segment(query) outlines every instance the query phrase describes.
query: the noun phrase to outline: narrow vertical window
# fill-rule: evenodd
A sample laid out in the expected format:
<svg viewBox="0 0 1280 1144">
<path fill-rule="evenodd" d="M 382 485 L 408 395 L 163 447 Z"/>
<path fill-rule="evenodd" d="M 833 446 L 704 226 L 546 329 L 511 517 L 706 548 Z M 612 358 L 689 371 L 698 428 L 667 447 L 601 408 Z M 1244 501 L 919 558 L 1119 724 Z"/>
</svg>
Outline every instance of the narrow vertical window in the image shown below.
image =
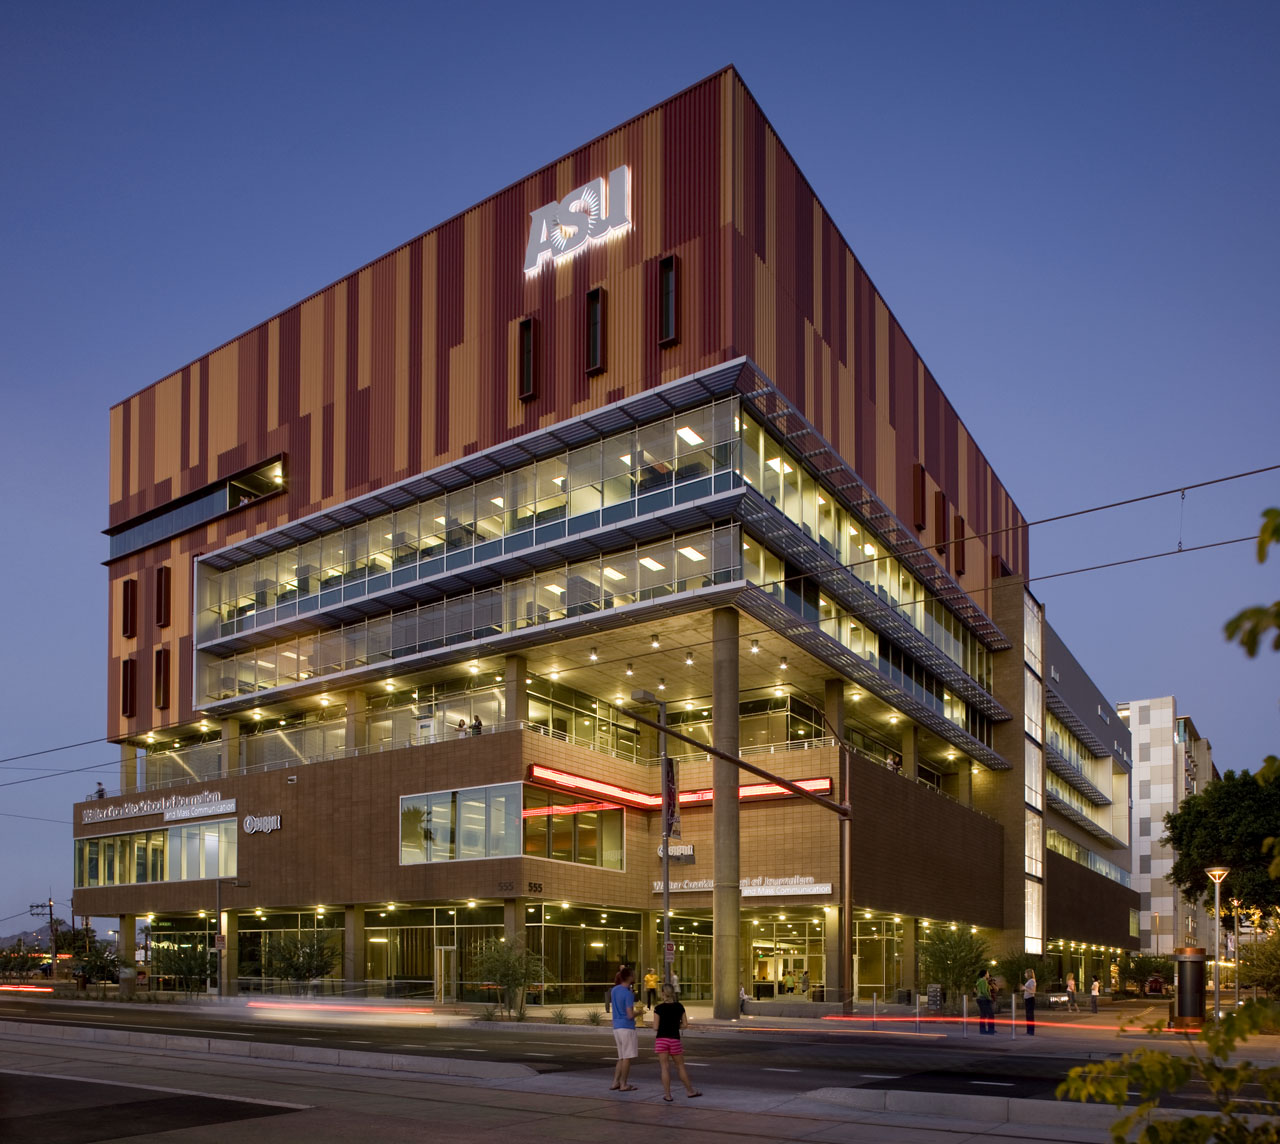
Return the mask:
<svg viewBox="0 0 1280 1144">
<path fill-rule="evenodd" d="M 963 576 L 966 572 L 966 528 L 964 516 L 956 515 L 954 524 L 953 563 L 953 571 L 956 576 Z"/>
<path fill-rule="evenodd" d="M 133 658 L 122 661 L 121 668 L 121 715 L 125 718 L 132 718 L 136 715 L 137 703 L 137 662 Z"/>
<path fill-rule="evenodd" d="M 586 373 L 591 374 L 602 372 L 605 368 L 605 297 L 603 288 L 598 287 L 589 291 L 586 298 Z"/>
<path fill-rule="evenodd" d="M 677 264 L 674 256 L 665 256 L 659 264 L 659 345 L 675 344 L 678 340 L 677 303 Z"/>
<path fill-rule="evenodd" d="M 926 476 L 923 464 L 917 462 L 913 468 L 913 518 L 916 529 L 922 531 L 927 527 Z"/>
<path fill-rule="evenodd" d="M 155 622 L 157 627 L 163 628 L 169 626 L 171 618 L 171 568 L 167 566 L 160 566 L 155 571 Z"/>
<path fill-rule="evenodd" d="M 157 709 L 164 710 L 168 709 L 170 702 L 170 652 L 168 648 L 160 648 L 155 650 L 154 659 L 154 705 Z"/>
<path fill-rule="evenodd" d="M 130 639 L 135 638 L 137 634 L 138 614 L 138 580 L 130 578 L 122 583 L 121 624 L 121 634 L 123 638 Z"/>
<path fill-rule="evenodd" d="M 936 490 L 934 498 L 935 502 L 934 511 L 936 536 L 935 537 L 935 547 L 939 554 L 946 556 L 948 548 L 949 534 L 948 528 L 949 519 L 945 494 L 942 490 Z"/>
<path fill-rule="evenodd" d="M 521 401 L 533 400 L 537 396 L 535 358 L 535 327 L 533 318 L 525 318 L 519 323 L 517 352 L 518 396 Z"/>
</svg>

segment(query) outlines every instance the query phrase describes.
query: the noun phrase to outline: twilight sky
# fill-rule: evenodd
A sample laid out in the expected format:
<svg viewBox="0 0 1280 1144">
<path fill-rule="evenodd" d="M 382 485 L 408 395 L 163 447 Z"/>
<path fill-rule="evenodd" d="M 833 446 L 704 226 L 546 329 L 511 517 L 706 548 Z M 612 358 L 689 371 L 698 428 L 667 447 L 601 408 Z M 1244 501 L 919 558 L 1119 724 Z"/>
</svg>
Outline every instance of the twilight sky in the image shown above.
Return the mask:
<svg viewBox="0 0 1280 1144">
<path fill-rule="evenodd" d="M 936 2 L 781 5 L 750 0 L 568 9 L 485 3 L 88 4 L 52 2 L 0 8 L 0 255 L 0 458 L 9 541 L 0 577 L 11 604 L 0 683 L 0 757 L 101 738 L 105 724 L 107 408 L 120 399 L 729 62 L 733 62 L 1029 520 L 1280 462 L 1280 286 L 1280 142 L 1279 5 Z M 1247 544 L 1035 583 L 1049 619 L 1114 701 L 1172 693 L 1212 743 L 1219 768 L 1249 768 L 1280 747 L 1276 655 L 1250 660 L 1222 640 L 1222 622 L 1242 606 L 1280 597 L 1280 553 L 1262 567 Z M 103 743 L 1 765 L 0 795 L 0 936 L 23 928 L 28 904 L 52 894 L 70 915 L 70 802 L 118 779 L 115 747 Z M 1280 472 L 1032 530 L 1035 576 L 1256 533 L 1261 508 L 1280 503 Z M 103 763 L 102 771 L 55 777 L 53 771 Z"/>
</svg>

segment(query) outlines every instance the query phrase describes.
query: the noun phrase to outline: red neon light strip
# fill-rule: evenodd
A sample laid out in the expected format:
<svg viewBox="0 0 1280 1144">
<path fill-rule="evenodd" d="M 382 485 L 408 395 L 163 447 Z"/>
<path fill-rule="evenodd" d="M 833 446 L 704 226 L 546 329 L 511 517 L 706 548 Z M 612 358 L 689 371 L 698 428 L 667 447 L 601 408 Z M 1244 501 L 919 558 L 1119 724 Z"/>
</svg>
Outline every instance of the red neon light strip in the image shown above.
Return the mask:
<svg viewBox="0 0 1280 1144">
<path fill-rule="evenodd" d="M 600 802 L 584 802 L 576 804 L 529 808 L 522 809 L 522 818 L 570 814 L 575 814 L 583 812 L 610 810 L 619 808 L 618 803 Z"/>
<path fill-rule="evenodd" d="M 537 765 L 530 767 L 530 777 L 570 790 L 590 792 L 608 796 L 621 803 L 641 809 L 654 810 L 662 808 L 661 795 L 652 795 Z M 739 800 L 746 800 L 791 795 L 790 791 L 774 782 L 739 785 Z M 679 802 L 682 806 L 710 804 L 714 795 L 711 788 L 679 792 Z M 813 793 L 828 794 L 832 791 L 832 780 L 828 777 L 797 780 L 796 785 Z M 551 808 L 552 813 L 565 813 L 560 808 Z"/>
</svg>

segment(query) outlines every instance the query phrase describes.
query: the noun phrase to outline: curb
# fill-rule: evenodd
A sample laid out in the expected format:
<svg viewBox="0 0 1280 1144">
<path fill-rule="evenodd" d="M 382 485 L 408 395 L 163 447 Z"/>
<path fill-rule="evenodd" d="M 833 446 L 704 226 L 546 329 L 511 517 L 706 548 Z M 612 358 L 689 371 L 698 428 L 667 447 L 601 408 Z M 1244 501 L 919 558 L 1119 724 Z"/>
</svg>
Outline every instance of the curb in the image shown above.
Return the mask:
<svg viewBox="0 0 1280 1144">
<path fill-rule="evenodd" d="M 214 1037 L 181 1036 L 46 1024 L 0 1021 L 0 1034 L 43 1041 L 69 1040 L 157 1050 L 313 1065 L 324 1065 L 476 1079 L 525 1079 L 539 1075 L 537 1070 L 519 1063 L 333 1049 L 276 1043 L 225 1040 Z"/>
</svg>

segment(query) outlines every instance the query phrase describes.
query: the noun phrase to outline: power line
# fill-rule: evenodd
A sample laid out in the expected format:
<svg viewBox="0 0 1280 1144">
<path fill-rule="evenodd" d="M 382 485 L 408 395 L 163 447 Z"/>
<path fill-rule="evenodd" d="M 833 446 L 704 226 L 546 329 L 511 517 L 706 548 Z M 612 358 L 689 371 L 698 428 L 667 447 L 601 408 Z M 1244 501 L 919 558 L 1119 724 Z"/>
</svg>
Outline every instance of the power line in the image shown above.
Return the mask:
<svg viewBox="0 0 1280 1144">
<path fill-rule="evenodd" d="M 0 764 L 11 762 L 85 746 L 106 742 L 108 738 L 104 736 L 96 739 L 33 751 L 4 758 L 0 758 Z"/>
<path fill-rule="evenodd" d="M 36 816 L 18 814 L 7 812 L 0 812 L 0 817 L 7 817 L 35 821 L 46 822 L 67 825 L 73 825 L 69 820 L 58 820 Z"/>
<path fill-rule="evenodd" d="M 1032 581 L 1046 580 L 1157 559 L 1163 557 L 1180 555 L 1189 552 L 1194 552 L 1248 542 L 1256 542 L 1257 538 L 1256 534 L 1228 540 L 1218 541 L 1190 547 L 1180 547 L 1171 550 L 1054 573 L 1028 578 Z"/>
</svg>

